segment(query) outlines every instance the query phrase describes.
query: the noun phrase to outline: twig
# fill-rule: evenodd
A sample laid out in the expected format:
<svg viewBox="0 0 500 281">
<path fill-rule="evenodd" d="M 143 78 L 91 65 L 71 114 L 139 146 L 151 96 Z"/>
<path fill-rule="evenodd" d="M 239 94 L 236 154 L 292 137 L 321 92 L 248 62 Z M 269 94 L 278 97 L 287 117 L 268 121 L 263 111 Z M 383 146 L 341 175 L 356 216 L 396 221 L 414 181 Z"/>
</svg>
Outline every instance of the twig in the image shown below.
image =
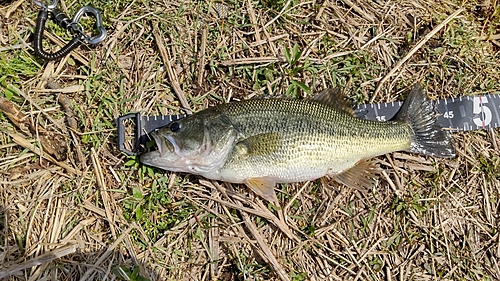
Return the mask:
<svg viewBox="0 0 500 281">
<path fill-rule="evenodd" d="M 288 0 L 283 7 L 277 16 L 270 21 L 264 25 L 263 29 L 265 29 L 269 26 L 280 17 L 282 16 L 282 15 L 288 7 L 290 5 L 291 1 L 292 0 Z"/>
<path fill-rule="evenodd" d="M 281 34 L 265 39 L 257 40 L 253 42 L 248 44 L 251 47 L 256 47 L 264 44 L 273 42 L 281 39 L 288 38 L 289 36 L 289 34 Z"/>
<path fill-rule="evenodd" d="M 354 3 L 349 0 L 342 0 L 343 2 L 349 6 L 355 11 L 361 15 L 363 17 L 369 21 L 373 22 L 374 21 L 374 17 L 366 12 L 362 9 L 359 7 Z"/>
<path fill-rule="evenodd" d="M 269 26 L 275 22 L 276 20 L 280 18 L 291 3 L 291 0 L 288 0 L 285 4 L 281 10 L 278 15 L 268 22 L 261 28 L 258 29 L 259 32 L 266 29 Z M 249 32 L 242 32 L 242 34 L 247 35 L 251 35 L 256 33 L 256 30 Z"/>
<path fill-rule="evenodd" d="M 23 42 L 23 43 L 8 46 L 0 47 L 0 52 L 12 50 L 27 48 L 28 46 L 27 44 Z"/>
<path fill-rule="evenodd" d="M 76 137 L 74 132 L 78 132 L 78 123 L 75 117 L 69 98 L 61 92 L 60 92 L 57 98 L 63 109 L 66 114 L 66 122 L 71 129 L 69 132 L 73 141 L 78 159 L 84 170 L 87 168 L 87 162 L 86 162 L 82 152 L 83 150 L 80 143 L 80 139 Z M 57 83 L 51 80 L 47 81 L 47 88 L 54 89 L 61 89 Z"/>
<path fill-rule="evenodd" d="M 280 62 L 286 62 L 285 58 L 283 57 L 274 57 L 270 56 L 268 57 L 263 57 L 245 58 L 230 60 L 223 61 L 222 60 L 221 65 L 226 66 L 240 65 L 251 64 L 265 63 Z"/>
<path fill-rule="evenodd" d="M 15 273 L 32 267 L 41 265 L 46 264 L 50 262 L 55 259 L 71 254 L 75 252 L 78 246 L 77 244 L 70 244 L 65 246 L 58 248 L 27 261 L 19 264 L 14 265 L 4 269 L 0 270 L 0 279 L 11 275 Z"/>
<path fill-rule="evenodd" d="M 199 70 L 198 81 L 198 85 L 201 86 L 203 82 L 203 79 L 205 67 L 205 54 L 206 50 L 207 34 L 207 29 L 209 29 L 205 26 L 202 31 L 201 46 L 200 54 L 199 59 Z"/>
<path fill-rule="evenodd" d="M 33 102 L 33 101 L 30 96 L 25 93 L 18 88 L 12 85 L 8 85 L 8 88 L 14 91 L 21 96 L 31 104 L 37 109 L 50 121 L 55 125 L 62 131 L 66 130 L 55 120 L 40 107 L 37 103 Z"/>
<path fill-rule="evenodd" d="M 294 196 L 290 199 L 288 204 L 283 208 L 283 212 L 286 214 L 288 211 L 288 210 L 290 207 L 298 197 L 305 189 L 306 188 L 310 185 L 310 181 L 309 181 L 305 183 Z"/>
<path fill-rule="evenodd" d="M 253 64 L 263 64 L 275 62 L 282 62 L 282 63 L 286 62 L 285 57 L 277 56 L 267 56 L 265 57 L 255 57 L 234 59 L 222 61 L 220 64 L 224 66 L 242 65 Z M 348 55 L 357 52 L 355 51 L 343 51 L 345 52 L 340 52 L 329 55 L 323 58 L 316 58 L 306 57 L 310 62 L 319 64 L 323 64 L 334 58 Z M 265 43 L 266 40 L 260 40 L 262 41 L 251 43 L 253 44 L 260 43 Z M 301 62 L 305 61 L 305 57 L 302 57 L 298 60 Z"/>
<path fill-rule="evenodd" d="M 54 156 L 57 161 L 64 161 L 67 157 L 67 148 L 64 136 L 56 132 L 50 132 L 43 126 L 34 122 L 13 103 L 5 98 L 0 97 L 0 112 L 2 112 L 26 135 L 30 137 L 37 138 L 45 151 Z"/>
<path fill-rule="evenodd" d="M 261 200 L 256 200 L 257 206 L 259 206 L 260 207 L 262 211 L 269 213 L 269 214 L 271 218 L 270 220 L 279 228 L 287 236 L 291 239 L 298 243 L 301 241 L 299 238 L 294 235 L 288 225 L 286 224 L 283 212 L 281 207 L 278 205 L 279 209 L 278 212 L 278 216 L 280 217 L 275 216 L 262 202 Z"/>
<path fill-rule="evenodd" d="M 188 114 L 191 113 L 191 109 L 177 79 L 177 75 L 174 71 L 170 62 L 169 56 L 162 39 L 160 34 L 158 32 L 159 28 L 156 20 L 153 24 L 153 34 L 162 58 L 165 64 L 168 75 L 172 86 L 183 108 L 189 110 Z"/>
<path fill-rule="evenodd" d="M 496 131 L 492 128 L 487 131 L 490 133 L 490 134 L 494 151 L 499 151 L 499 147 L 497 139 L 495 132 Z"/>
<path fill-rule="evenodd" d="M 253 202 L 246 202 L 253 204 L 254 208 L 245 207 L 240 204 L 235 204 L 227 201 L 200 193 L 198 196 L 208 199 L 212 200 L 228 207 L 237 209 L 241 211 L 260 216 L 267 219 L 272 222 L 286 235 L 291 239 L 297 242 L 300 242 L 300 239 L 293 234 L 290 229 L 283 220 L 281 220 L 277 217 L 264 206 L 260 200 L 257 200 L 256 204 Z M 211 188 L 215 187 L 208 182 L 204 180 L 202 184 L 207 186 Z M 222 187 L 218 187 L 219 190 L 223 189 Z M 228 191 L 223 191 L 224 193 Z"/>
<path fill-rule="evenodd" d="M 23 0 L 19 0 L 15 2 L 7 11 L 5 15 L 5 17 L 7 20 L 10 16 L 10 14 L 17 10 L 17 8 L 25 1 Z"/>
<path fill-rule="evenodd" d="M 85 227 L 92 224 L 97 219 L 94 217 L 80 221 L 60 242 L 63 243 L 67 243 L 72 239 L 73 239 L 76 234 Z"/>
<path fill-rule="evenodd" d="M 403 64 L 429 40 L 438 32 L 452 20 L 465 10 L 460 8 L 448 17 L 441 23 L 437 26 L 430 32 L 404 57 L 394 66 L 391 70 L 379 83 L 370 101 L 372 104 L 380 91 L 383 85 Z"/>
<path fill-rule="evenodd" d="M 258 27 L 258 23 L 257 19 L 255 15 L 255 11 L 253 8 L 252 2 L 251 0 L 247 0 L 247 10 L 248 10 L 247 14 L 249 15 L 250 21 L 253 26 L 255 31 L 255 36 L 254 34 L 255 40 L 256 41 L 261 41 L 261 37 L 259 28 Z M 260 56 L 261 55 L 262 57 L 264 53 L 263 47 L 259 45 L 258 47 Z"/>
<path fill-rule="evenodd" d="M 71 129 L 69 131 L 71 136 L 73 140 L 74 146 L 77 153 L 78 160 L 84 169 L 86 168 L 86 163 L 85 158 L 82 152 L 80 141 L 74 133 L 78 131 L 78 124 L 72 109 L 71 103 L 69 98 L 63 92 L 59 92 L 57 98 L 63 109 L 66 115 L 66 120 L 67 124 Z M 62 90 L 59 85 L 55 81 L 49 80 L 47 83 L 47 88 L 54 90 Z"/>
<path fill-rule="evenodd" d="M 72 85 L 74 86 L 70 86 L 63 88 L 56 88 L 58 89 L 51 88 L 36 90 L 32 91 L 34 92 L 47 93 L 66 93 L 64 94 L 71 93 L 75 93 L 80 92 L 85 90 L 85 87 L 82 85 Z"/>
<path fill-rule="evenodd" d="M 33 152 L 43 158 L 63 168 L 68 172 L 77 175 L 81 175 L 82 173 L 81 172 L 66 164 L 67 163 L 60 162 L 55 159 L 46 153 L 42 153 L 40 148 L 37 147 L 24 138 L 24 137 L 17 133 L 13 132 L 7 132 L 8 135 L 19 145 Z"/>
<path fill-rule="evenodd" d="M 265 258 L 270 264 L 276 273 L 277 273 L 281 280 L 287 281 L 290 280 L 286 272 L 278 262 L 275 257 L 271 250 L 265 241 L 255 225 L 250 219 L 248 215 L 244 212 L 241 212 L 242 217 L 245 223 L 245 224 L 252 234 L 265 255 L 264 259 Z M 240 204 L 242 203 L 237 202 Z"/>
<path fill-rule="evenodd" d="M 214 280 L 218 279 L 218 270 L 220 255 L 219 256 L 220 248 L 220 234 L 219 227 L 217 222 L 217 218 L 213 217 L 210 220 L 209 241 L 209 246 L 211 254 L 210 277 Z M 219 198 L 219 193 L 217 189 L 212 189 L 212 196 Z M 216 207 L 212 205 L 212 209 L 216 209 Z M 215 202 L 214 205 L 218 205 Z"/>
<path fill-rule="evenodd" d="M 114 225 L 115 224 L 112 213 L 113 213 L 111 209 L 109 196 L 107 192 L 106 184 L 104 180 L 104 177 L 101 166 L 99 162 L 99 158 L 94 148 L 91 148 L 91 158 L 94 169 L 94 172 L 96 176 L 96 180 L 97 184 L 100 189 L 100 192 L 104 206 L 106 214 L 106 218 L 109 223 L 111 232 L 114 238 L 116 238 L 116 231 Z"/>
<path fill-rule="evenodd" d="M 30 137 L 33 137 L 33 132 L 37 131 L 34 125 L 27 121 L 27 116 L 23 112 L 19 110 L 16 105 L 4 97 L 0 97 L 0 111 L 17 127 L 25 134 Z M 43 127 L 40 128 L 45 131 Z"/>
<path fill-rule="evenodd" d="M 253 214 L 267 219 L 272 221 L 273 220 L 273 216 L 263 211 L 246 207 L 222 200 L 223 199 L 215 198 L 201 193 L 196 195 L 206 199 L 212 200 L 221 204 L 228 207 L 240 210 L 241 211 Z"/>
<path fill-rule="evenodd" d="M 128 236 L 130 231 L 135 227 L 131 226 L 125 230 L 112 245 L 109 246 L 104 254 L 98 259 L 94 265 L 96 267 L 98 267 L 103 261 L 107 259 L 109 255 L 113 252 L 122 241 Z M 89 270 L 85 272 L 85 273 L 80 279 L 81 281 L 88 280 L 89 280 L 90 275 L 95 271 L 91 268 L 89 268 Z"/>
</svg>

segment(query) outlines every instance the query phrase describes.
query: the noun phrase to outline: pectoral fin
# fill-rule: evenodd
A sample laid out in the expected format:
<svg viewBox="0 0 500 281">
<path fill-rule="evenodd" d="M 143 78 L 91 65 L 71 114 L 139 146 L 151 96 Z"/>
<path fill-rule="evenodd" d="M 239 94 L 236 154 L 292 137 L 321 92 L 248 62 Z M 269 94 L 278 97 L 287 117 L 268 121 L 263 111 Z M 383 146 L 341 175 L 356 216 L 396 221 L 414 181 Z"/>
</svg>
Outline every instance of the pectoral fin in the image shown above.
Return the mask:
<svg viewBox="0 0 500 281">
<path fill-rule="evenodd" d="M 362 191 L 366 191 L 375 186 L 376 182 L 374 178 L 376 178 L 379 170 L 373 161 L 361 160 L 355 165 L 347 170 L 340 173 L 330 175 L 334 180 L 347 186 L 351 188 L 356 189 Z"/>
<path fill-rule="evenodd" d="M 243 155 L 262 155 L 266 156 L 272 154 L 278 149 L 281 144 L 281 137 L 278 133 L 271 132 L 267 133 L 264 133 L 251 136 L 240 141 L 236 145 L 237 151 Z"/>
<path fill-rule="evenodd" d="M 262 178 L 250 178 L 245 180 L 245 184 L 251 189 L 258 195 L 271 202 L 278 202 L 274 189 L 276 183 L 273 179 L 265 177 L 260 177 Z"/>
</svg>

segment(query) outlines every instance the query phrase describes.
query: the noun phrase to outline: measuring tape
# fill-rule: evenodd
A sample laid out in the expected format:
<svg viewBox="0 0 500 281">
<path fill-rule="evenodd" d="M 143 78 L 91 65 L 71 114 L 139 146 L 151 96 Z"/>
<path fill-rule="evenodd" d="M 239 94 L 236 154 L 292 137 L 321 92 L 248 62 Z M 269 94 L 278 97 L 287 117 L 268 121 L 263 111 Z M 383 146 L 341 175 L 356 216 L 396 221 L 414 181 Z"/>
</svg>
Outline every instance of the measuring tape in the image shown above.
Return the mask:
<svg viewBox="0 0 500 281">
<path fill-rule="evenodd" d="M 435 101 L 436 109 L 440 114 L 436 122 L 445 129 L 451 130 L 453 132 L 487 129 L 500 127 L 500 94 L 491 94 L 482 96 L 470 96 L 440 100 Z M 131 113 L 117 118 L 118 136 L 118 142 L 119 150 L 129 155 L 137 155 L 145 152 L 146 143 L 151 140 L 149 133 L 174 121 L 185 117 L 187 115 L 147 116 L 143 116 L 139 113 Z M 354 111 L 357 117 L 382 122 L 390 120 L 394 117 L 401 107 L 403 102 L 398 102 L 371 104 L 363 104 L 355 106 Z M 129 149 L 125 148 L 126 138 L 126 130 L 124 122 L 129 119 L 135 121 L 134 131 L 133 148 Z"/>
<path fill-rule="evenodd" d="M 437 123 L 443 127 L 454 132 L 496 128 L 500 127 L 500 94 L 489 94 L 491 95 L 461 97 L 435 101 L 436 108 L 439 113 Z M 393 118 L 402 106 L 403 102 L 394 102 L 392 103 L 366 104 L 359 105 L 355 107 L 355 113 L 360 118 L 379 121 L 387 121 Z"/>
</svg>

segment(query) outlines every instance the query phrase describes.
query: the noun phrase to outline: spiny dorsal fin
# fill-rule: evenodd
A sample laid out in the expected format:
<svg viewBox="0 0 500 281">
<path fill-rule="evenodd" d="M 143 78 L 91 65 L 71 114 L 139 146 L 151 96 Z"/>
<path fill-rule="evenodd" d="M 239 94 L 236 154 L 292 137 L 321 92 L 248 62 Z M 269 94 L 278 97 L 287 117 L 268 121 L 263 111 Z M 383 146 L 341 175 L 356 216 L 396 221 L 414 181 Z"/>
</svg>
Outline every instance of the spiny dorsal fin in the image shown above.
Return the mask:
<svg viewBox="0 0 500 281">
<path fill-rule="evenodd" d="M 315 95 L 312 99 L 313 100 L 323 103 L 345 112 L 351 115 L 354 115 L 353 105 L 343 96 L 339 88 L 328 88 Z"/>
<path fill-rule="evenodd" d="M 258 195 L 271 202 L 276 203 L 278 202 L 274 189 L 276 182 L 271 178 L 265 177 L 262 177 L 258 178 L 250 178 L 245 180 L 244 183 Z"/>
<path fill-rule="evenodd" d="M 361 160 L 352 167 L 342 172 L 337 174 L 331 175 L 334 180 L 356 190 L 365 191 L 365 192 L 374 186 L 375 186 L 375 178 L 379 172 L 378 168 L 373 161 L 368 161 L 365 159 Z"/>
<path fill-rule="evenodd" d="M 242 140 L 237 143 L 236 147 L 241 154 L 246 155 L 268 155 L 276 151 L 281 144 L 281 136 L 277 133 L 270 132 L 268 133 L 264 133 L 255 135 Z"/>
</svg>

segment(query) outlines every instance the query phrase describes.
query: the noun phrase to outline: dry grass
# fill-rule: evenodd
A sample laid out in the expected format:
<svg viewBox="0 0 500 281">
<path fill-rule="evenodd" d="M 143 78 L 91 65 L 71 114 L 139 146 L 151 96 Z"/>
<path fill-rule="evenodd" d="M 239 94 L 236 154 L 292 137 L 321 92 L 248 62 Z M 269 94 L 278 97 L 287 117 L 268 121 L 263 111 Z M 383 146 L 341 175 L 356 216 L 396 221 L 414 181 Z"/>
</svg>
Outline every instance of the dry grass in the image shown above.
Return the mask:
<svg viewBox="0 0 500 281">
<path fill-rule="evenodd" d="M 279 188 L 280 209 L 267 205 L 242 186 L 208 181 L 189 175 L 170 173 L 140 166 L 117 151 L 114 118 L 135 110 L 152 115 L 196 111 L 217 103 L 260 95 L 304 96 L 326 87 L 340 86 L 354 102 L 401 100 L 416 81 L 422 81 L 433 99 L 500 92 L 500 4 L 495 0 L 473 2 L 412 0 L 392 2 L 334 1 L 238 1 L 228 2 L 114 1 L 93 4 L 102 9 L 110 37 L 95 49 L 83 46 L 62 61 L 45 63 L 33 56 L 29 44 L 37 9 L 30 1 L 0 1 L 0 95 L 11 100 L 17 123 L 5 112 L 0 114 L 0 279 L 9 280 L 160 280 L 500 280 L 500 176 L 499 129 L 454 134 L 458 157 L 451 160 L 427 158 L 400 152 L 378 158 L 384 170 L 375 192 L 363 194 L 323 179 L 314 182 L 283 185 Z M 52 24 L 47 27 L 46 49 L 67 35 Z M 72 15 L 84 2 L 62 2 L 64 8 Z M 293 50 L 295 43 L 301 52 L 292 60 L 286 58 L 284 49 Z"/>
</svg>

